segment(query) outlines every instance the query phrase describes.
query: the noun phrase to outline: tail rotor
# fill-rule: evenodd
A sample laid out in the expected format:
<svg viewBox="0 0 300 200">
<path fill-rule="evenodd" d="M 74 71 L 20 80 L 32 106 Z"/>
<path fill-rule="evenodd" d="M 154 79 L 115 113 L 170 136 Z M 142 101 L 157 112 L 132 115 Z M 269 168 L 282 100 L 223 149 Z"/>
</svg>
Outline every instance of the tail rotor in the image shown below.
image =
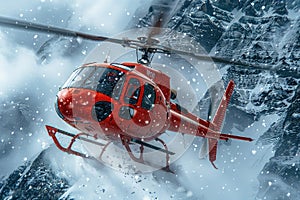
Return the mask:
<svg viewBox="0 0 300 200">
<path fill-rule="evenodd" d="M 228 85 L 222 98 L 216 111 L 212 120 L 210 120 L 210 119 L 212 115 L 213 107 L 211 106 L 216 105 L 216 96 L 213 97 L 209 108 L 208 115 L 208 121 L 211 121 L 211 125 L 208 130 L 207 136 L 210 136 L 210 134 L 215 134 L 216 132 L 220 132 L 220 131 L 222 127 L 228 105 L 232 94 L 234 89 L 234 82 L 231 80 L 228 84 Z M 209 159 L 213 166 L 217 169 L 217 168 L 214 163 L 215 159 L 216 161 L 217 151 L 218 139 L 221 138 L 223 134 L 219 134 L 219 138 L 205 138 L 202 146 L 199 152 L 199 158 L 204 158 L 207 154 L 209 155 Z"/>
</svg>

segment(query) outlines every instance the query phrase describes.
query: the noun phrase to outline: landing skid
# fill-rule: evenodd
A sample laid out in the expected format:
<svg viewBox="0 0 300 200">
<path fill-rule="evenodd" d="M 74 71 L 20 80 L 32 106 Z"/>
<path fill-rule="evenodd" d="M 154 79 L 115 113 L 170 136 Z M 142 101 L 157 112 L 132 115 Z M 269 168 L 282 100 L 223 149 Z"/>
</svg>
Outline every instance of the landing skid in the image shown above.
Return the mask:
<svg viewBox="0 0 300 200">
<path fill-rule="evenodd" d="M 58 129 L 47 125 L 46 128 L 49 135 L 50 136 L 51 136 L 55 144 L 61 151 L 71 154 L 85 158 L 86 158 L 90 157 L 86 154 L 71 149 L 76 139 L 85 141 L 100 146 L 104 146 L 106 145 L 99 142 L 88 138 L 88 137 L 92 137 L 91 136 L 85 133 L 82 133 L 74 134 Z M 57 133 L 65 135 L 72 138 L 68 146 L 67 147 L 63 147 L 58 140 L 56 136 Z M 86 136 L 87 137 L 82 137 L 82 136 Z"/>
<path fill-rule="evenodd" d="M 145 142 L 137 139 L 133 139 L 128 137 L 121 136 L 122 145 L 124 146 L 129 156 L 133 161 L 159 169 L 160 167 L 163 171 L 174 173 L 170 169 L 169 165 L 170 161 L 170 155 L 174 155 L 175 153 L 168 150 L 166 143 L 162 139 L 156 138 L 155 140 L 160 143 L 165 147 L 161 148 Z M 111 141 L 106 144 L 104 144 L 95 140 L 96 138 L 84 133 L 73 134 L 59 129 L 51 126 L 46 126 L 47 131 L 49 135 L 53 139 L 54 143 L 61 151 L 78 156 L 85 158 L 95 159 L 94 157 L 78 151 L 72 149 L 73 145 L 76 140 L 80 140 L 102 147 L 101 152 L 97 159 L 104 161 L 102 158 L 108 146 L 113 142 Z M 151 163 L 144 160 L 144 147 L 152 149 L 165 153 L 166 157 L 166 163 L 165 167 L 154 166 L 154 163 Z M 71 137 L 71 140 L 67 147 L 63 147 L 57 138 L 57 133 L 70 137 Z M 134 155 L 130 146 L 133 143 L 140 145 L 140 150 L 138 158 Z"/>
<path fill-rule="evenodd" d="M 170 170 L 170 165 L 169 167 L 170 159 L 170 155 L 174 155 L 175 153 L 169 151 L 167 146 L 164 141 L 158 138 L 154 139 L 157 141 L 163 144 L 164 148 L 164 149 L 158 147 L 148 143 L 146 143 L 140 140 L 123 137 L 124 138 L 121 138 L 123 146 L 125 147 L 128 153 L 128 154 L 133 161 L 146 165 L 157 168 L 158 167 L 154 166 L 154 163 L 150 163 L 144 160 L 143 153 L 144 155 L 144 146 L 146 147 L 160 151 L 166 154 L 166 163 L 165 167 L 162 167 L 161 169 L 167 172 L 169 172 L 174 173 L 174 172 Z M 133 142 L 140 145 L 140 153 L 139 157 L 136 157 L 132 152 L 130 145 L 131 142 Z"/>
</svg>

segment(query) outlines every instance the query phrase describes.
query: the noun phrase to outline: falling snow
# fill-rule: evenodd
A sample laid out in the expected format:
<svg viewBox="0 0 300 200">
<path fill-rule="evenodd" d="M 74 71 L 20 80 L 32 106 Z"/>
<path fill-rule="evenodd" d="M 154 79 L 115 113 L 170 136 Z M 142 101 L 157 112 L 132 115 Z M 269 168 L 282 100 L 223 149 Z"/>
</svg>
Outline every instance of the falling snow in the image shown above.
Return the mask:
<svg viewBox="0 0 300 200">
<path fill-rule="evenodd" d="M 53 104 L 56 99 L 56 93 L 71 72 L 79 66 L 94 46 L 78 38 L 62 43 L 58 40 L 54 40 L 51 34 L 41 34 L 17 32 L 10 30 L 6 32 L 1 30 L 0 35 L 0 120 L 1 124 L 0 129 L 0 177 L 4 177 L 0 182 L 0 195 L 4 184 L 8 184 L 4 181 L 19 166 L 25 165 L 26 170 L 20 172 L 21 176 L 36 167 L 30 162 L 40 163 L 40 168 L 30 175 L 38 175 L 30 181 L 49 181 L 55 187 L 67 185 L 60 190 L 62 199 L 119 199 L 123 197 L 127 199 L 202 199 L 254 199 L 259 187 L 258 174 L 267 176 L 273 172 L 267 171 L 261 171 L 265 165 L 274 154 L 272 142 L 265 146 L 256 142 L 248 143 L 243 143 L 235 141 L 220 143 L 217 163 L 219 170 L 213 169 L 208 160 L 199 160 L 198 156 L 203 140 L 195 139 L 189 150 L 177 161 L 173 164 L 174 174 L 161 171 L 145 174 L 127 174 L 116 171 L 102 164 L 84 161 L 83 159 L 64 154 L 53 147 L 53 142 L 48 136 L 44 127 L 45 124 L 52 124 L 72 132 L 76 131 L 62 122 L 56 114 Z M 113 35 L 123 30 L 135 14 L 135 9 L 145 2 L 141 0 L 118 2 L 119 6 L 107 1 L 103 3 L 77 1 L 73 5 L 64 1 L 40 0 L 41 2 L 27 3 L 13 1 L 15 5 L 3 5 L 0 9 L 4 15 L 47 24 L 61 26 L 69 29 L 89 31 L 105 35 Z M 255 120 L 244 126 L 228 121 L 232 126 L 229 131 L 236 134 L 250 136 L 256 140 L 282 117 L 283 109 L 277 116 L 275 108 L 270 114 L 264 114 L 268 98 L 262 95 L 266 90 L 274 99 L 282 97 L 273 92 L 278 88 L 270 88 L 267 81 L 254 87 L 251 97 L 249 89 L 240 89 L 234 94 L 236 98 L 240 98 L 249 112 L 249 116 L 240 116 L 238 112 L 233 114 L 234 118 L 239 117 L 251 118 L 254 113 L 262 113 L 256 116 Z M 179 72 L 189 74 L 177 81 L 191 86 L 197 92 L 196 97 L 199 101 L 205 94 L 206 88 L 201 87 L 206 84 L 198 79 L 206 76 L 202 73 L 194 73 L 194 69 L 189 66 L 178 66 Z M 244 20 L 242 11 L 233 10 L 232 12 L 218 9 L 212 13 L 214 17 L 209 19 L 214 26 L 232 26 L 240 21 Z M 300 196 L 295 197 L 298 191 L 294 191 L 283 182 L 271 180 L 266 182 L 267 190 L 273 188 L 280 187 L 289 189 L 283 191 L 285 197 L 293 200 Z M 197 15 L 203 14 L 205 7 L 197 5 L 193 14 L 183 17 L 188 19 L 187 24 L 201 19 Z M 181 99 L 188 104 L 193 93 L 186 93 L 183 85 L 175 85 Z M 272 9 L 268 9 L 270 5 L 264 5 L 255 0 L 250 4 L 254 9 L 261 8 L 266 15 L 271 15 Z M 297 156 L 291 160 L 286 160 L 290 166 L 296 168 L 299 162 Z M 291 94 L 294 86 L 287 86 L 282 91 L 281 96 Z M 48 170 L 56 176 L 45 180 L 39 172 L 46 176 Z M 294 120 L 299 120 L 300 115 L 299 111 L 290 114 Z M 228 17 L 219 24 L 217 22 L 220 13 Z M 258 31 L 258 26 L 252 28 L 250 23 L 246 28 L 253 32 Z M 25 189 L 32 191 L 36 187 L 29 182 Z M 242 106 L 231 102 L 235 110 L 240 111 Z M 42 158 L 50 163 L 45 170 L 41 167 L 48 163 L 35 158 Z M 283 102 L 287 105 L 291 104 L 292 98 L 286 98 Z M 288 17 L 298 16 L 296 11 L 290 11 Z M 243 98 L 246 94 L 250 96 L 252 103 Z M 71 47 L 67 44 L 75 44 L 80 46 L 79 52 L 77 47 Z M 45 62 L 37 62 L 42 56 L 46 57 Z M 23 183 L 25 175 L 18 179 L 19 183 Z M 280 40 L 277 49 L 285 44 Z M 160 55 L 157 59 L 161 61 L 166 58 Z M 174 20 L 180 21 L 180 16 L 174 16 Z M 69 48 L 74 48 L 70 56 Z M 264 99 L 264 103 L 259 105 L 260 101 Z M 287 45 L 284 49 L 293 48 Z M 204 35 L 199 31 L 199 37 Z M 46 48 L 40 48 L 44 43 Z M 173 65 L 169 63 L 164 68 Z M 41 55 L 35 54 L 40 50 Z M 82 102 L 86 105 L 90 102 Z M 149 120 L 144 123 L 149 124 Z"/>
</svg>

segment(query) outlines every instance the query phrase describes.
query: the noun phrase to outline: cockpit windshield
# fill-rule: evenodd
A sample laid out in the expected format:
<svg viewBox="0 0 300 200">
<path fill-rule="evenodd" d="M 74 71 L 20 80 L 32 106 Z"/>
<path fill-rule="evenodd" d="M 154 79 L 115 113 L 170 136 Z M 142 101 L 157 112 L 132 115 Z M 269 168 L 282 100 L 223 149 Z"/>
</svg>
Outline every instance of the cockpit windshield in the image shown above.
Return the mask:
<svg viewBox="0 0 300 200">
<path fill-rule="evenodd" d="M 63 86 L 63 88 L 83 88 L 88 89 L 95 90 L 106 95 L 115 99 L 119 99 L 125 79 L 124 72 L 114 69 L 101 67 L 90 66 L 86 67 L 80 68 L 74 71 L 73 73 Z"/>
</svg>

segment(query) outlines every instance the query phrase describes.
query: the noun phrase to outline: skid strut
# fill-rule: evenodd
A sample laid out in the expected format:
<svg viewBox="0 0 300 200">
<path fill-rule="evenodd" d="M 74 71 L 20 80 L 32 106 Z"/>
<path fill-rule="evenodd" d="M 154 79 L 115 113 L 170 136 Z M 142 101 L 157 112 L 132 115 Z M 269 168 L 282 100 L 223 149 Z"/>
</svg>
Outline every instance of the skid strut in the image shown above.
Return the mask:
<svg viewBox="0 0 300 200">
<path fill-rule="evenodd" d="M 121 138 L 123 146 L 125 147 L 127 152 L 131 159 L 135 161 L 135 162 L 144 163 L 143 154 L 144 149 L 144 145 L 142 143 L 140 146 L 140 155 L 138 159 L 133 153 L 129 145 L 131 140 L 128 138 L 122 137 L 124 138 Z"/>
<path fill-rule="evenodd" d="M 102 158 L 103 155 L 106 149 L 112 142 L 113 141 L 111 141 L 107 143 L 103 148 L 99 156 L 99 159 L 103 161 Z"/>
<path fill-rule="evenodd" d="M 168 150 L 168 148 L 165 142 L 162 140 L 158 138 L 155 139 L 156 141 L 161 143 L 164 147 L 164 149 L 161 148 L 148 143 L 146 143 L 140 140 L 136 139 L 131 139 L 124 137 L 122 138 L 121 136 L 122 143 L 126 149 L 130 158 L 136 162 L 138 162 L 144 164 L 149 164 L 145 162 L 143 158 L 144 146 L 152 149 L 160 151 L 166 154 L 166 166 L 162 168 L 164 170 L 168 172 L 172 172 L 173 173 L 170 169 L 169 165 L 170 161 L 170 155 L 174 155 L 175 153 Z M 129 145 L 131 142 L 134 143 L 135 143 L 140 145 L 140 153 L 139 157 L 137 157 L 133 154 L 131 149 Z"/>
<path fill-rule="evenodd" d="M 163 169 L 166 171 L 174 173 L 170 170 L 169 163 L 170 165 L 170 158 L 169 153 L 166 153 L 166 165 Z M 156 138 L 155 140 L 161 143 L 164 147 L 166 152 L 170 152 L 168 150 L 168 148 L 166 144 L 162 139 Z"/>
</svg>

